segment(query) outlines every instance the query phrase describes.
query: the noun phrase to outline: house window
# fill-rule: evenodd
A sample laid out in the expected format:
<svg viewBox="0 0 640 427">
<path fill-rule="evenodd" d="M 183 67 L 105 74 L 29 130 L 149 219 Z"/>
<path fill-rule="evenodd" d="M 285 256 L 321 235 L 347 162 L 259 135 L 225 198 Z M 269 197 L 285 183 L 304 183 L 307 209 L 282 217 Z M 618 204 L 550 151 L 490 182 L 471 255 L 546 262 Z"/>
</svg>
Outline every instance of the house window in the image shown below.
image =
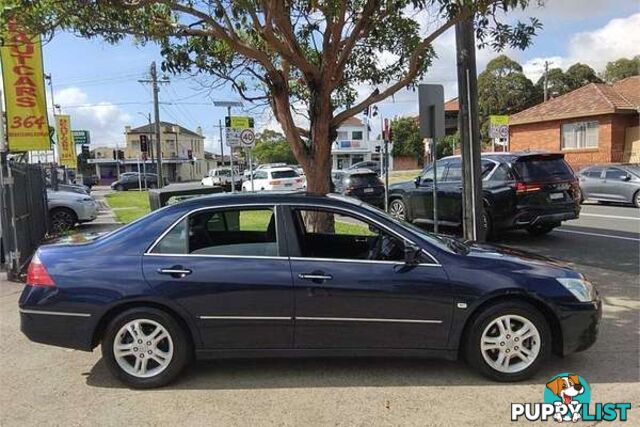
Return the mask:
<svg viewBox="0 0 640 427">
<path fill-rule="evenodd" d="M 352 134 L 352 139 L 355 140 L 362 140 L 363 138 L 363 132 L 361 131 L 353 131 Z"/>
<path fill-rule="evenodd" d="M 598 121 L 592 121 L 590 122 L 583 122 L 563 124 L 561 128 L 562 140 L 562 149 L 573 149 L 594 148 L 598 147 Z"/>
<path fill-rule="evenodd" d="M 348 132 L 344 131 L 338 131 L 337 134 L 337 139 L 338 141 L 350 139 L 348 137 Z"/>
</svg>

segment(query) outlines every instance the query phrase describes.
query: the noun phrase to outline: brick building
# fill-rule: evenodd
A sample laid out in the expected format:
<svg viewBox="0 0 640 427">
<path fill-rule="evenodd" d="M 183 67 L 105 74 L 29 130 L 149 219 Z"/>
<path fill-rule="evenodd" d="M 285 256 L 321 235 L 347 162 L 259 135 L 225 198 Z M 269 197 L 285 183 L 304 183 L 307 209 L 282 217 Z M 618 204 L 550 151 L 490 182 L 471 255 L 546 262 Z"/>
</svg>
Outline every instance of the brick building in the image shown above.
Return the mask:
<svg viewBox="0 0 640 427">
<path fill-rule="evenodd" d="M 624 162 L 640 162 L 640 117 L 640 76 L 635 76 L 610 84 L 591 83 L 561 96 L 554 98 L 509 117 L 510 151 L 543 150 L 553 152 L 563 152 L 567 160 L 575 170 L 593 164 Z"/>
</svg>

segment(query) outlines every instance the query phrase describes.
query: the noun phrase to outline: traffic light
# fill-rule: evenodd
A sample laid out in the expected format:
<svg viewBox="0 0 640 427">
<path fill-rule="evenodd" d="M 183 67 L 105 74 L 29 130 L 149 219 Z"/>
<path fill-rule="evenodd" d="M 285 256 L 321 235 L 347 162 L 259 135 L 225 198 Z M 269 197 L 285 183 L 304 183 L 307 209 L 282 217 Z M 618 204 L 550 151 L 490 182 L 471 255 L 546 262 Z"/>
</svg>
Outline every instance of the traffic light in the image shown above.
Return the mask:
<svg viewBox="0 0 640 427">
<path fill-rule="evenodd" d="M 124 152 L 123 150 L 118 150 L 117 157 L 118 155 L 118 160 L 123 160 L 125 159 Z"/>
<path fill-rule="evenodd" d="M 148 142 L 147 135 L 140 135 L 140 150 L 143 154 L 144 153 L 148 152 Z"/>
<path fill-rule="evenodd" d="M 114 150 L 116 149 L 112 150 L 112 156 L 113 160 L 116 160 L 117 158 L 116 154 L 116 150 Z"/>
</svg>

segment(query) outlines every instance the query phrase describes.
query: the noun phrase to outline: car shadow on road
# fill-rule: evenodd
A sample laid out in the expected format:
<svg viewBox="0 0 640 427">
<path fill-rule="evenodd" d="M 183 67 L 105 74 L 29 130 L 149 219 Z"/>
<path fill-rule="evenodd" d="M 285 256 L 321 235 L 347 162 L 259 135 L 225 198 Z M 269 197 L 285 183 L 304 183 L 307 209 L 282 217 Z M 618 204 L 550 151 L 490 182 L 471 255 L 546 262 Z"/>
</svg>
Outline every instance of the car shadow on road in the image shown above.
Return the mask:
<svg viewBox="0 0 640 427">
<path fill-rule="evenodd" d="M 464 363 L 436 360 L 391 358 L 385 359 L 374 358 L 344 359 L 307 359 L 242 359 L 207 361 L 198 361 L 189 366 L 177 381 L 162 389 L 189 390 L 217 390 L 360 387 L 496 386 L 502 384 L 482 377 Z M 518 384 L 543 384 L 561 371 L 579 373 L 591 383 L 616 383 L 637 382 L 639 377 L 623 367 L 635 366 L 639 354 L 635 351 L 625 355 L 623 361 L 619 355 L 607 353 L 603 350 L 592 353 L 586 352 L 562 358 L 553 356 L 534 377 Z M 86 375 L 86 385 L 103 388 L 127 388 L 112 376 L 101 358 Z"/>
</svg>

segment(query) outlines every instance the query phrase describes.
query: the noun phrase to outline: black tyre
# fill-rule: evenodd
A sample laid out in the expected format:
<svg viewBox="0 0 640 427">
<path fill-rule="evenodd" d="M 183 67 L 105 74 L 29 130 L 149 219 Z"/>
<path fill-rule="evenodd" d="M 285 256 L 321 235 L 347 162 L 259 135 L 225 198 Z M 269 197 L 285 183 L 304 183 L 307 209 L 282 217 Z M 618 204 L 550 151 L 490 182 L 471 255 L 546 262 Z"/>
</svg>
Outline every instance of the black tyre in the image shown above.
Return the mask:
<svg viewBox="0 0 640 427">
<path fill-rule="evenodd" d="M 485 309 L 474 318 L 469 326 L 464 344 L 464 352 L 467 362 L 484 375 L 494 380 L 507 382 L 523 380 L 530 377 L 540 368 L 551 352 L 551 334 L 549 325 L 543 315 L 534 307 L 527 303 L 519 301 L 497 303 Z"/>
<path fill-rule="evenodd" d="M 76 213 L 72 210 L 68 208 L 62 207 L 58 207 L 50 210 L 50 219 L 51 223 L 52 231 L 57 234 L 62 233 L 74 227 L 77 222 L 77 217 Z"/>
<path fill-rule="evenodd" d="M 121 184 L 117 184 L 119 185 L 116 185 L 115 189 L 117 190 L 115 191 L 126 191 L 126 188 Z"/>
<path fill-rule="evenodd" d="M 633 197 L 633 203 L 636 208 L 640 208 L 640 190 L 637 190 Z"/>
<path fill-rule="evenodd" d="M 399 220 L 406 220 L 406 206 L 403 201 L 404 200 L 397 198 L 399 199 L 392 199 L 389 204 L 389 214 L 393 217 Z"/>
<path fill-rule="evenodd" d="M 527 228 L 527 231 L 530 235 L 535 236 L 540 236 L 545 235 L 552 231 L 554 228 L 558 226 L 559 225 L 553 224 L 555 225 L 542 225 L 534 226 Z"/>
<path fill-rule="evenodd" d="M 491 216 L 489 212 L 484 208 L 481 214 L 481 227 L 484 234 L 484 238 L 487 240 L 493 240 L 495 237 L 493 224 Z"/>
<path fill-rule="evenodd" d="M 174 380 L 191 360 L 193 352 L 193 346 L 185 330 L 169 313 L 153 308 L 132 308 L 118 315 L 109 323 L 104 334 L 101 348 L 103 357 L 109 369 L 116 378 L 133 388 L 151 388 L 163 386 Z"/>
</svg>

